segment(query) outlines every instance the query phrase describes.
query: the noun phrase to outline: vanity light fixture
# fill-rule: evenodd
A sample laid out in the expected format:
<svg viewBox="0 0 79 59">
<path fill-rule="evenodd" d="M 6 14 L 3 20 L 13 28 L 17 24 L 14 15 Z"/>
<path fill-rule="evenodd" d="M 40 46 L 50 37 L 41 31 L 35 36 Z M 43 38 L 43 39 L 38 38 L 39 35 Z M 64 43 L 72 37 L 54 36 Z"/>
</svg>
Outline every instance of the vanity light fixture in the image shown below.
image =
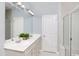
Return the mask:
<svg viewBox="0 0 79 59">
<path fill-rule="evenodd" d="M 22 8 L 24 9 L 26 7 L 20 2 L 15 3 Z"/>
<path fill-rule="evenodd" d="M 33 16 L 34 16 L 34 12 L 33 14 L 32 10 L 28 9 L 28 11 L 27 9 L 28 13 L 32 15 Z"/>
<path fill-rule="evenodd" d="M 26 8 L 21 2 L 17 2 L 16 4 L 20 7 L 25 10 L 27 10 L 27 12 L 33 16 L 34 16 L 34 14 L 32 10 Z"/>
<path fill-rule="evenodd" d="M 21 5 L 21 8 L 25 9 L 25 6 L 23 5 Z"/>
</svg>

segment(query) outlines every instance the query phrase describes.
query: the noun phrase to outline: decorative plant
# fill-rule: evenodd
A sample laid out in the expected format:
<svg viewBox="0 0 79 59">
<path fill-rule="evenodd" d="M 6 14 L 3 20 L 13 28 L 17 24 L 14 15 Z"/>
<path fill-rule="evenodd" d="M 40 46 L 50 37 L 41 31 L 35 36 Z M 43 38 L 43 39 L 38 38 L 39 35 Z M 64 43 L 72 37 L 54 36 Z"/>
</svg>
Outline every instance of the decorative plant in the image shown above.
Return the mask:
<svg viewBox="0 0 79 59">
<path fill-rule="evenodd" d="M 27 40 L 29 37 L 29 33 L 20 33 L 19 37 L 23 38 L 23 40 Z"/>
</svg>

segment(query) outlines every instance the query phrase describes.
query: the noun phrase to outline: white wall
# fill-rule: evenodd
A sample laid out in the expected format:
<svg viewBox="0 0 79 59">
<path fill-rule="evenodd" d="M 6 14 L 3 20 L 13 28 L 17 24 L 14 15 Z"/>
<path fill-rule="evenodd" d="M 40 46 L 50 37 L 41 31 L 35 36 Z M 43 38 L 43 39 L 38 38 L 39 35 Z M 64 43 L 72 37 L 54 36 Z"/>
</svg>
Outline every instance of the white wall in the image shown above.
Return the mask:
<svg viewBox="0 0 79 59">
<path fill-rule="evenodd" d="M 0 55 L 4 55 L 4 48 L 3 50 L 4 45 L 5 35 L 5 3 L 4 2 L 0 2 Z"/>
<path fill-rule="evenodd" d="M 33 33 L 36 33 L 41 34 L 42 32 L 42 16 L 34 16 L 33 19 Z"/>
<path fill-rule="evenodd" d="M 79 5 L 79 2 L 64 2 L 62 3 L 61 4 L 61 12 L 63 16 L 70 12 L 71 12 L 72 9 Z"/>
<path fill-rule="evenodd" d="M 25 14 L 24 21 L 24 32 L 33 33 L 33 17 L 31 16 L 26 16 Z"/>
</svg>

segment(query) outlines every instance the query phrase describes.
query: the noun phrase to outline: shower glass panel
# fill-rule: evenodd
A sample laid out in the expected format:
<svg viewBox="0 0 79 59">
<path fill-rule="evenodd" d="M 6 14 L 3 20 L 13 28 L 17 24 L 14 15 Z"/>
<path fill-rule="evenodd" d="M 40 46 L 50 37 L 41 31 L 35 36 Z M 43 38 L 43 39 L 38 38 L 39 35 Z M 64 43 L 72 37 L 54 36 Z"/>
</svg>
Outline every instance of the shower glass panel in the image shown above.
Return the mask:
<svg viewBox="0 0 79 59">
<path fill-rule="evenodd" d="M 75 55 L 73 56 L 78 55 L 79 55 L 79 9 L 78 9 L 72 13 L 72 55 Z"/>
<path fill-rule="evenodd" d="M 63 39 L 63 43 L 65 50 L 65 55 L 68 56 L 70 55 L 70 16 L 68 15 L 64 17 L 63 22 L 63 37 L 64 41 Z"/>
<path fill-rule="evenodd" d="M 79 9 L 76 10 L 70 14 L 64 17 L 63 22 L 63 36 L 64 34 L 63 38 L 64 40 L 63 39 L 63 43 L 65 50 L 65 55 L 68 56 L 76 56 L 77 55 L 78 57 L 79 53 Z"/>
</svg>

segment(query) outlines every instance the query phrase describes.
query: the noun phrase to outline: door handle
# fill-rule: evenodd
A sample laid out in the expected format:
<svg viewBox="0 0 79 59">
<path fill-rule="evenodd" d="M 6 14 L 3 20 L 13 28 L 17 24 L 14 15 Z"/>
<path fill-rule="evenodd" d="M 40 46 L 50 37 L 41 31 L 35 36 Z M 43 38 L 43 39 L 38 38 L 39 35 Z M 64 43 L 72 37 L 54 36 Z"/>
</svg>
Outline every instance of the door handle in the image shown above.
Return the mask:
<svg viewBox="0 0 79 59">
<path fill-rule="evenodd" d="M 69 39 L 72 40 L 72 38 Z"/>
</svg>

